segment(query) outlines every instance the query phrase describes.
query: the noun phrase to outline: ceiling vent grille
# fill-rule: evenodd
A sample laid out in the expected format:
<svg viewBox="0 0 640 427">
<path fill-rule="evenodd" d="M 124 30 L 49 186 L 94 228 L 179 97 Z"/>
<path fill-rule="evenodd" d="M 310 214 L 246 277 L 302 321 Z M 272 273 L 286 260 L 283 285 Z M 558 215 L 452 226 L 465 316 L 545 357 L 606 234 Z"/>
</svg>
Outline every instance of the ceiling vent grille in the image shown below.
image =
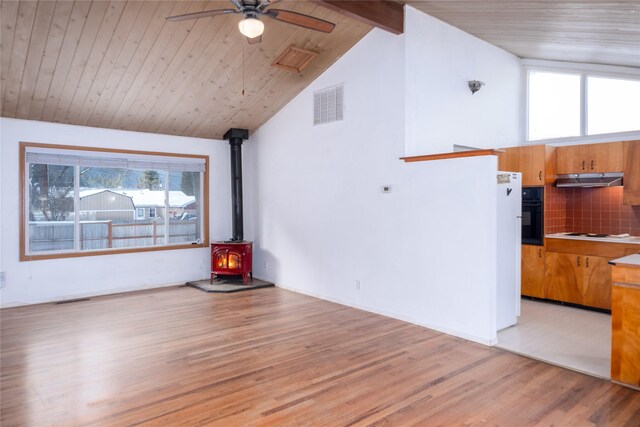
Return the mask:
<svg viewBox="0 0 640 427">
<path fill-rule="evenodd" d="M 314 92 L 314 125 L 324 124 L 336 121 L 343 120 L 343 108 L 344 84 L 340 84 L 335 86 Z"/>
</svg>

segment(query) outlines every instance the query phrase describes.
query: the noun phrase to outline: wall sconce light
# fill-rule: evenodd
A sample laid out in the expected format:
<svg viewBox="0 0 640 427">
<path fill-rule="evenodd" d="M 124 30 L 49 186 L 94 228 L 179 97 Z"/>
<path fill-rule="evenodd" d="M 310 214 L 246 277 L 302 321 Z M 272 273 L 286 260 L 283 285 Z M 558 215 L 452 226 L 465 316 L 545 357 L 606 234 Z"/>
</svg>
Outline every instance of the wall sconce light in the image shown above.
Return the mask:
<svg viewBox="0 0 640 427">
<path fill-rule="evenodd" d="M 485 83 L 481 81 L 475 80 L 470 80 L 472 81 L 468 81 L 468 85 L 470 90 L 471 90 L 472 94 L 475 94 L 481 87 L 485 85 Z"/>
</svg>

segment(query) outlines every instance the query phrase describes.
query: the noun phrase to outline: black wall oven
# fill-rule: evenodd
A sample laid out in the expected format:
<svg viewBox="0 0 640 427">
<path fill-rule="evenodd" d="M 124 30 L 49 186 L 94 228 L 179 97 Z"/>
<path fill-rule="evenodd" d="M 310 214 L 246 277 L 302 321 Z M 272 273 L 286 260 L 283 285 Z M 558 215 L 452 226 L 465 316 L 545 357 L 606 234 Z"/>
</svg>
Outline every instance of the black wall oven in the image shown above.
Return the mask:
<svg viewBox="0 0 640 427">
<path fill-rule="evenodd" d="M 544 199 L 544 187 L 527 187 L 522 189 L 522 243 L 532 245 L 543 245 L 544 234 L 543 225 L 544 207 L 543 203 Z"/>
</svg>

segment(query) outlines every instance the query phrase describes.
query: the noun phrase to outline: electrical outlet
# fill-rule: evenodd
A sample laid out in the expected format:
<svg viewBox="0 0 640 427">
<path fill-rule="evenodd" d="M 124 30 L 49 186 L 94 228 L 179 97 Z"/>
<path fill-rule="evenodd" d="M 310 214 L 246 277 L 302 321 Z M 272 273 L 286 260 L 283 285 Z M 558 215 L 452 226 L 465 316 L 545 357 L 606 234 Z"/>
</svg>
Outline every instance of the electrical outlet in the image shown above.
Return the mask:
<svg viewBox="0 0 640 427">
<path fill-rule="evenodd" d="M 264 262 L 264 268 L 267 269 L 268 269 L 268 262 L 266 259 Z"/>
<path fill-rule="evenodd" d="M 355 282 L 355 286 L 357 290 L 361 290 L 362 286 L 361 280 L 356 280 Z"/>
<path fill-rule="evenodd" d="M 391 193 L 392 191 L 392 186 L 390 185 L 383 185 L 381 188 L 382 193 Z"/>
</svg>

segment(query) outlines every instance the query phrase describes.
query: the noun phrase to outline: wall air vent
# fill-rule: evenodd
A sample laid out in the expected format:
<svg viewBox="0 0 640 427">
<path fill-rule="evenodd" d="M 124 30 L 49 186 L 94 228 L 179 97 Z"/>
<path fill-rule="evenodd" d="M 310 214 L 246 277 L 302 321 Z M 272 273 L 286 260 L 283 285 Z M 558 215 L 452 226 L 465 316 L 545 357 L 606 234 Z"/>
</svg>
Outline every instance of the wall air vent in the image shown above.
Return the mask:
<svg viewBox="0 0 640 427">
<path fill-rule="evenodd" d="M 325 89 L 314 92 L 314 125 L 324 124 L 336 121 L 343 120 L 343 108 L 344 84 L 340 84 Z"/>
</svg>

